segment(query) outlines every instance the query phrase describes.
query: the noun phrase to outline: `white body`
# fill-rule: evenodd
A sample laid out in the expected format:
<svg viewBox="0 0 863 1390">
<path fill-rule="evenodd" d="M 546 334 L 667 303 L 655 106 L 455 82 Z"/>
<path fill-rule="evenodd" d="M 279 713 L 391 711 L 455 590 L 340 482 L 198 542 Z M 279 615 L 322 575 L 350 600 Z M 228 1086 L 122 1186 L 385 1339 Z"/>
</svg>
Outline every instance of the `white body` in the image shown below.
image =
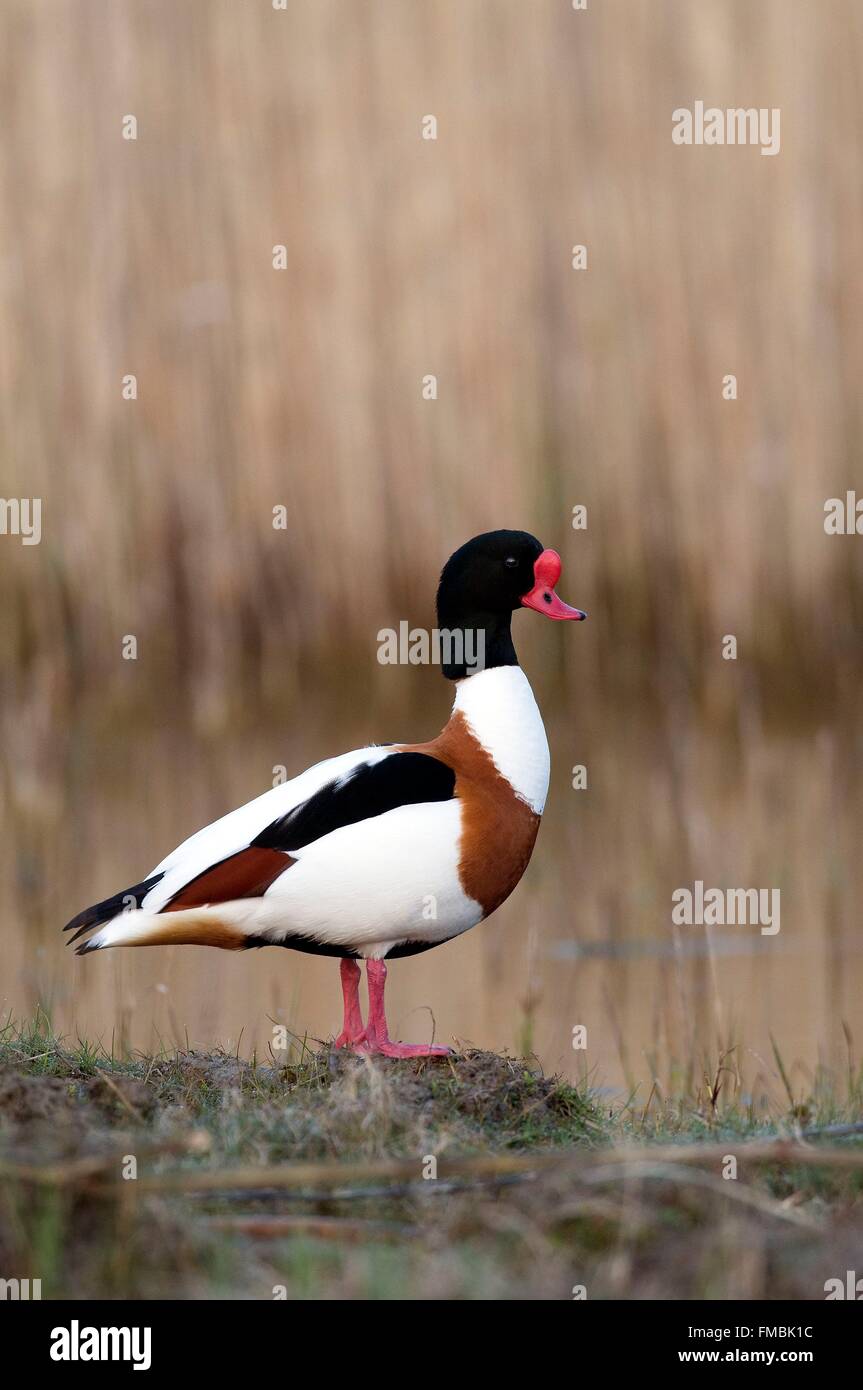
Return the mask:
<svg viewBox="0 0 863 1390">
<path fill-rule="evenodd" d="M 403 942 L 439 943 L 476 925 L 483 917 L 481 906 L 464 892 L 459 876 L 462 807 L 457 799 L 403 806 L 334 831 L 290 854 L 293 861 L 262 896 L 184 910 L 171 914 L 174 921 L 185 917 L 228 922 L 246 935 L 264 936 L 275 944 L 297 934 L 378 959 Z M 208 826 L 183 843 L 153 871 L 165 874 L 136 911 L 124 913 L 93 934 L 91 946 L 131 945 L 149 935 L 155 914 L 187 883 L 213 865 L 245 848 L 264 828 L 337 777 L 347 776 L 356 766 L 391 756 L 396 750 L 372 746 L 321 763 Z M 458 684 L 453 710 L 462 713 L 472 731 L 519 797 L 541 815 L 549 785 L 549 751 L 543 724 L 529 684 L 519 666 L 482 670 Z"/>
</svg>

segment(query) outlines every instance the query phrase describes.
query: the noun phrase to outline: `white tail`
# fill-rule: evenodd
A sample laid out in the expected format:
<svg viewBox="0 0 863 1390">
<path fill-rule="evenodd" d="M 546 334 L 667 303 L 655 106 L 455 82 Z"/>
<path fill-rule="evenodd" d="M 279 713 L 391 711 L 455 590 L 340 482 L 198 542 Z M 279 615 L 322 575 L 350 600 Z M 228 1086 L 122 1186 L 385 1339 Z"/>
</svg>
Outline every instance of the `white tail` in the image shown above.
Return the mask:
<svg viewBox="0 0 863 1390">
<path fill-rule="evenodd" d="M 172 912 L 156 913 L 139 910 L 123 912 L 96 931 L 76 948 L 77 955 L 117 946 L 125 947 L 154 945 L 191 944 L 207 945 L 232 950 L 243 949 L 254 928 L 252 917 L 254 905 L 246 899 Z"/>
</svg>

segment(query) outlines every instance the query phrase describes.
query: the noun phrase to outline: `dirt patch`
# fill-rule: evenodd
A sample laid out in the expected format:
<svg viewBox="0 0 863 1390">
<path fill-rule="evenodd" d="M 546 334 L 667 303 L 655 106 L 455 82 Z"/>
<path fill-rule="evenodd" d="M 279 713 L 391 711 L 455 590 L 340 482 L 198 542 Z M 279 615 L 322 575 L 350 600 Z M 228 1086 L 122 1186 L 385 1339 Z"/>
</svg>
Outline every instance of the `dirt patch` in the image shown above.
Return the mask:
<svg viewBox="0 0 863 1390">
<path fill-rule="evenodd" d="M 741 1184 L 722 1185 L 711 1166 L 628 1177 L 606 1148 L 616 1141 L 720 1139 L 701 1119 L 648 1134 L 642 1116 L 636 1129 L 531 1062 L 473 1050 L 445 1059 L 404 1061 L 358 1057 L 324 1049 L 289 1064 L 257 1067 L 228 1053 L 187 1052 L 120 1062 L 83 1048 L 78 1056 L 50 1038 L 29 1036 L 8 1046 L 0 1068 L 0 1261 L 44 1280 L 44 1297 L 271 1297 L 274 1285 L 285 1284 L 289 1298 L 571 1299 L 574 1286 L 584 1284 L 590 1298 L 822 1297 L 825 1277 L 850 1267 L 863 1232 L 863 1170 L 755 1172 Z M 730 1127 L 716 1150 L 734 1152 L 746 1131 Z M 533 1155 L 564 1150 L 563 1164 L 533 1163 Z M 119 1181 L 130 1158 L 146 1183 Z M 306 1166 L 304 1178 L 279 1172 L 288 1163 Z M 440 1176 L 426 1172 L 428 1158 L 441 1159 Z"/>
<path fill-rule="evenodd" d="M 115 1076 L 106 1072 L 85 1079 L 79 1084 L 78 1093 L 79 1103 L 90 1104 L 106 1118 L 117 1117 L 127 1122 L 134 1121 L 145 1122 L 153 1117 L 158 1107 L 157 1098 L 152 1087 L 142 1080 L 134 1077 Z"/>
<path fill-rule="evenodd" d="M 74 1119 L 79 1108 L 77 1089 L 73 1083 L 53 1076 L 29 1076 L 7 1069 L 0 1072 L 0 1128 L 7 1130 L 22 1126 L 67 1124 Z"/>
<path fill-rule="evenodd" d="M 182 1082 L 224 1090 L 239 1087 L 255 1078 L 256 1070 L 250 1063 L 234 1056 L 221 1053 L 205 1054 L 191 1051 L 179 1054 L 171 1061 L 170 1068 Z"/>
</svg>

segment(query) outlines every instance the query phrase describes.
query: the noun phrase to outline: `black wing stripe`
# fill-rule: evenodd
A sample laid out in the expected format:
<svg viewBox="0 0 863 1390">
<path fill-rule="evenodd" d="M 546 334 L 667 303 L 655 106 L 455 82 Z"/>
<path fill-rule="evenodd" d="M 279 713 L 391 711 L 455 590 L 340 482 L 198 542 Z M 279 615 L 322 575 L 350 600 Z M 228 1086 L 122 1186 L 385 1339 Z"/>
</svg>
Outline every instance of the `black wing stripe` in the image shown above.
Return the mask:
<svg viewBox="0 0 863 1390">
<path fill-rule="evenodd" d="M 402 806 L 453 799 L 455 789 L 455 772 L 433 755 L 415 752 L 393 753 L 375 764 L 364 763 L 344 778 L 333 781 L 268 826 L 251 842 L 251 846 L 290 852 L 300 849 L 337 829 L 375 817 Z"/>
</svg>

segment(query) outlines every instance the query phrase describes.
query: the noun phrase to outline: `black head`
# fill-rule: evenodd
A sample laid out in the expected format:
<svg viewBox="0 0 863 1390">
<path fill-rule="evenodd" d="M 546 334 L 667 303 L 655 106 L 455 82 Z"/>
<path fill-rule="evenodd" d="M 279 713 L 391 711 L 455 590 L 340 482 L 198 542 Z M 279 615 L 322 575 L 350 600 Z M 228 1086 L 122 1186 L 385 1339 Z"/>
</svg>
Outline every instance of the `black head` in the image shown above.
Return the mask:
<svg viewBox="0 0 863 1390">
<path fill-rule="evenodd" d="M 449 679 L 459 679 L 479 669 L 518 663 L 510 632 L 511 613 L 520 606 L 528 606 L 554 619 L 583 619 L 586 614 L 563 603 L 553 590 L 562 566 L 555 551 L 545 550 L 535 537 L 523 531 L 497 530 L 473 538 L 452 555 L 443 569 L 437 595 L 438 628 L 463 639 L 451 642 L 451 660 L 444 659 L 443 672 Z"/>
</svg>

